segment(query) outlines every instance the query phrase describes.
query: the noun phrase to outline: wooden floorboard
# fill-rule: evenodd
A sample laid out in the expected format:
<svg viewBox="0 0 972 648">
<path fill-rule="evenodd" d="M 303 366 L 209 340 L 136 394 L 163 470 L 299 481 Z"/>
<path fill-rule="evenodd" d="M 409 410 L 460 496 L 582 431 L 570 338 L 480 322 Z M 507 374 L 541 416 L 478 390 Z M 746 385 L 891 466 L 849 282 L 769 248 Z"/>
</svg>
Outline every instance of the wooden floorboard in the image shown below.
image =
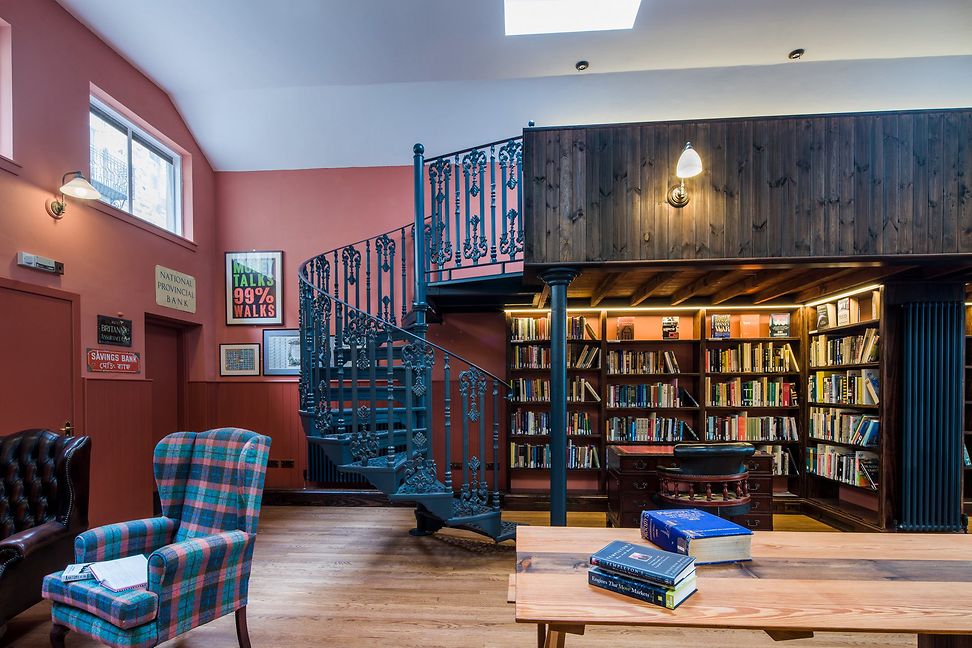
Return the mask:
<svg viewBox="0 0 972 648">
<path fill-rule="evenodd" d="M 450 531 L 432 537 L 414 538 L 406 534 L 414 519 L 408 508 L 265 507 L 253 563 L 248 616 L 252 645 L 259 648 L 324 646 L 338 648 L 389 646 L 396 648 L 528 648 L 536 645 L 536 627 L 513 623 L 513 607 L 507 603 L 508 575 L 514 568 L 515 551 L 512 544 L 497 546 L 466 533 Z M 569 637 L 567 646 L 579 648 L 765 648 L 779 645 L 762 632 L 745 631 L 654 630 L 594 627 L 584 637 Z M 43 602 L 10 622 L 0 645 L 21 648 L 48 647 L 49 606 Z M 784 643 L 785 648 L 868 648 L 882 646 L 916 646 L 915 635 L 856 635 L 831 633 Z M 166 644 L 174 648 L 229 648 L 237 645 L 232 614 Z M 829 530 L 826 525 L 802 516 L 787 515 L 774 517 L 777 530 Z M 604 526 L 604 513 L 571 513 L 568 523 L 578 526 Z M 505 517 L 530 524 L 545 524 L 546 512 L 514 512 Z M 72 634 L 66 639 L 68 648 L 87 648 L 98 644 Z"/>
</svg>

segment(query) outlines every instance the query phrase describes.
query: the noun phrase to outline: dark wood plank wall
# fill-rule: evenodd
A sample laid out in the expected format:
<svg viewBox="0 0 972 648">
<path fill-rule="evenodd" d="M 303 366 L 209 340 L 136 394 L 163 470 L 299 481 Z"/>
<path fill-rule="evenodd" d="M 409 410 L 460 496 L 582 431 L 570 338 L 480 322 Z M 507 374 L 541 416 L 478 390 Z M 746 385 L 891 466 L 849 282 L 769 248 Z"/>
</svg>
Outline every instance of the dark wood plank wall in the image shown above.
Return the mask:
<svg viewBox="0 0 972 648">
<path fill-rule="evenodd" d="M 949 110 L 697 121 L 527 130 L 524 135 L 526 263 L 541 264 L 653 260 L 750 259 L 972 253 L 972 110 Z M 685 182 L 692 201 L 680 210 L 665 201 L 667 189 L 676 182 L 675 164 L 686 141 L 691 141 L 702 157 L 705 173 Z"/>
</svg>

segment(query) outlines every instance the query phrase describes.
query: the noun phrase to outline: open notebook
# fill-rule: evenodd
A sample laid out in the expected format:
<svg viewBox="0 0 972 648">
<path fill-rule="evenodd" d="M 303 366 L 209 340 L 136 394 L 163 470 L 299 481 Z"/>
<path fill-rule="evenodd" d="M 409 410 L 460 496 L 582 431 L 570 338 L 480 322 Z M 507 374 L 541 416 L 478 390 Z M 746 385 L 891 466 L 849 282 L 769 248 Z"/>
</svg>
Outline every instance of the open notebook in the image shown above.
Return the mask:
<svg viewBox="0 0 972 648">
<path fill-rule="evenodd" d="M 147 585 L 147 558 L 143 555 L 135 555 L 129 557 L 108 561 L 94 563 L 90 565 L 89 570 L 100 584 L 110 590 L 118 592 L 139 588 Z"/>
</svg>

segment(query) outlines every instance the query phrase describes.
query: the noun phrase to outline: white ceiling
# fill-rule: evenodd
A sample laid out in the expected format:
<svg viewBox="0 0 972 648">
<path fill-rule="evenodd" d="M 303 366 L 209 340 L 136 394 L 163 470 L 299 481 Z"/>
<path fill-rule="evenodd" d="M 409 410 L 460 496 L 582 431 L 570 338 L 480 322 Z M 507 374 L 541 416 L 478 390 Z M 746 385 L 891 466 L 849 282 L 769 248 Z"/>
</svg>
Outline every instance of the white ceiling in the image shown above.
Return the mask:
<svg viewBox="0 0 972 648">
<path fill-rule="evenodd" d="M 633 30 L 505 37 L 502 0 L 58 0 L 64 7 L 169 92 L 216 170 L 275 169 L 408 164 L 413 142 L 422 141 L 430 153 L 442 152 L 515 134 L 532 118 L 542 125 L 708 117 L 972 105 L 972 1 L 963 0 L 644 0 Z M 785 53 L 800 46 L 808 51 L 802 61 L 788 62 Z M 588 72 L 575 72 L 575 61 L 590 60 Z"/>
</svg>

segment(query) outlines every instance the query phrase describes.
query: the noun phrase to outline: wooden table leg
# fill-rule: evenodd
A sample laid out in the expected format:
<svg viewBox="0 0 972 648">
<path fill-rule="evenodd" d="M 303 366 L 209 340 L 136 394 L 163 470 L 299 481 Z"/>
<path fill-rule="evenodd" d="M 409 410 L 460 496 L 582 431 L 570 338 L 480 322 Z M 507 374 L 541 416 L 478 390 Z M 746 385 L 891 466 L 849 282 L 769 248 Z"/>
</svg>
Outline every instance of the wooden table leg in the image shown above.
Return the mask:
<svg viewBox="0 0 972 648">
<path fill-rule="evenodd" d="M 929 635 L 919 634 L 917 642 L 918 648 L 972 648 L 972 635 Z"/>
<path fill-rule="evenodd" d="M 566 634 L 584 635 L 585 631 L 585 626 L 581 625 L 554 625 L 552 624 L 547 627 L 546 636 L 541 648 L 565 648 Z"/>
</svg>

